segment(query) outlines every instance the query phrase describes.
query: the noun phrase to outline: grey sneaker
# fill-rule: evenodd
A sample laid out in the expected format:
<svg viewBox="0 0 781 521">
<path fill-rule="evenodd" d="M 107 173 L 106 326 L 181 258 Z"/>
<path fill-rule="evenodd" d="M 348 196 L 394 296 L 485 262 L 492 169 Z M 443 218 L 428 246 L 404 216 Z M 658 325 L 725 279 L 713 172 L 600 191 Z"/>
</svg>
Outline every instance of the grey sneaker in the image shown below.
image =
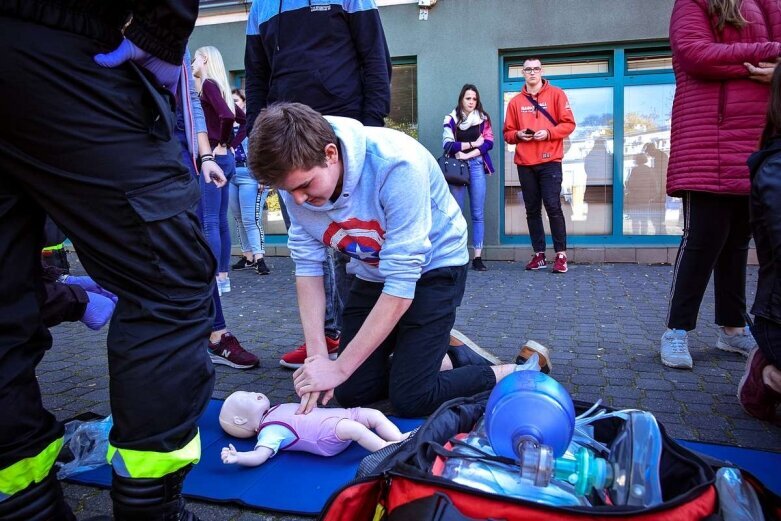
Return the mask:
<svg viewBox="0 0 781 521">
<path fill-rule="evenodd" d="M 661 360 L 664 365 L 669 367 L 685 369 L 692 369 L 693 363 L 688 347 L 688 333 L 683 330 L 669 329 L 661 336 Z"/>
<path fill-rule="evenodd" d="M 747 357 L 753 348 L 757 347 L 757 344 L 748 327 L 745 327 L 743 334 L 740 334 L 731 336 L 726 334 L 723 327 L 720 328 L 716 348 L 726 351 L 738 353 L 746 357 Z"/>
</svg>

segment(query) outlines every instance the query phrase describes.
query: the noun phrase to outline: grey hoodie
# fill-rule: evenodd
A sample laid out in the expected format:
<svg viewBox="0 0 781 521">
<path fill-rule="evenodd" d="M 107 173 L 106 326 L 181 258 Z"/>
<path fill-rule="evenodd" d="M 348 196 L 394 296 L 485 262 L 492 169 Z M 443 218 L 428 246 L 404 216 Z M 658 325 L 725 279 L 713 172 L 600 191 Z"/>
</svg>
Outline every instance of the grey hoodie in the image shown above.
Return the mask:
<svg viewBox="0 0 781 521">
<path fill-rule="evenodd" d="M 363 280 L 384 283 L 383 293 L 409 299 L 414 297 L 416 283 L 422 273 L 441 267 L 465 265 L 468 261 L 467 241 L 467 226 L 458 205 L 451 195 L 436 160 L 420 143 L 400 132 L 386 128 L 368 127 L 353 119 L 328 116 L 328 120 L 340 140 L 344 170 L 342 191 L 337 201 L 318 207 L 305 203 L 299 206 L 288 193 L 281 191 L 291 218 L 288 245 L 296 265 L 296 276 L 322 276 L 322 264 L 326 254 L 326 245 L 335 248 L 352 257 L 347 270 Z"/>
</svg>

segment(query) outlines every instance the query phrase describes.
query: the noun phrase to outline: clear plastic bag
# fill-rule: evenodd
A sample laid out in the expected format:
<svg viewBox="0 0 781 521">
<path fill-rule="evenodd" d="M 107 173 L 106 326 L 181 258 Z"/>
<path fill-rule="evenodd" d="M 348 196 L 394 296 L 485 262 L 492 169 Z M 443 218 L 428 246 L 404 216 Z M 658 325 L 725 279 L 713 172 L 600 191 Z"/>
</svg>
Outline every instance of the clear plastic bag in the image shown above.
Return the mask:
<svg viewBox="0 0 781 521">
<path fill-rule="evenodd" d="M 739 468 L 723 467 L 716 472 L 716 485 L 724 521 L 765 521 L 763 510 L 756 493 L 749 483 L 743 480 Z"/>
<path fill-rule="evenodd" d="M 109 433 L 113 424 L 112 415 L 100 420 L 86 421 L 73 420 L 65 425 L 64 445 L 60 456 L 66 460 L 63 464 L 58 462 L 57 479 L 63 479 L 71 475 L 91 470 L 107 463 L 108 441 Z"/>
</svg>

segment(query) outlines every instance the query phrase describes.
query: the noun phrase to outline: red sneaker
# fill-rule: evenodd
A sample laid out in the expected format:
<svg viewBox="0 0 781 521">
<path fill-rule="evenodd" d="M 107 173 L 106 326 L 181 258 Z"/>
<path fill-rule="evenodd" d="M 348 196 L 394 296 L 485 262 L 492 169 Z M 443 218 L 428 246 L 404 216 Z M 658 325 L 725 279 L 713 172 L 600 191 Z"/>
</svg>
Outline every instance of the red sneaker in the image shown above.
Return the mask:
<svg viewBox="0 0 781 521">
<path fill-rule="evenodd" d="M 741 406 L 749 414 L 761 420 L 772 422 L 777 422 L 776 410 L 781 402 L 781 394 L 768 387 L 763 380 L 763 370 L 769 363 L 758 347 L 752 350 L 748 358 L 745 372 L 740 381 L 737 393 Z"/>
<path fill-rule="evenodd" d="M 557 253 L 554 262 L 552 270 L 553 273 L 565 273 L 568 271 L 567 260 L 567 256 L 563 253 Z"/>
<path fill-rule="evenodd" d="M 304 343 L 295 349 L 283 355 L 280 361 L 280 365 L 292 369 L 296 369 L 302 366 L 307 357 L 306 344 Z M 337 358 L 338 350 L 340 342 L 339 338 L 333 339 L 326 335 L 326 342 L 329 359 L 334 360 Z"/>
<path fill-rule="evenodd" d="M 259 361 L 258 357 L 244 349 L 236 338 L 230 333 L 224 333 L 217 344 L 209 342 L 208 350 L 210 358 L 214 364 L 221 364 L 240 369 L 248 369 L 259 365 Z"/>
<path fill-rule="evenodd" d="M 536 270 L 545 268 L 546 264 L 545 254 L 542 252 L 538 253 L 535 253 L 532 258 L 526 266 L 525 269 L 528 270 Z"/>
</svg>

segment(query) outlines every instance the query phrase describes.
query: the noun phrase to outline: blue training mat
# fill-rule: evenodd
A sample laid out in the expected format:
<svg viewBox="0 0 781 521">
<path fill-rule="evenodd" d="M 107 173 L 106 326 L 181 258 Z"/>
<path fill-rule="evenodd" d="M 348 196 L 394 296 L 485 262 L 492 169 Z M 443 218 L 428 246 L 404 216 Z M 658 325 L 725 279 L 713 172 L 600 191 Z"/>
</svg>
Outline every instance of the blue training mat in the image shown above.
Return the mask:
<svg viewBox="0 0 781 521">
<path fill-rule="evenodd" d="M 219 427 L 218 416 L 222 401 L 212 399 L 199 424 L 202 447 L 202 459 L 187 476 L 183 491 L 186 496 L 214 502 L 234 502 L 260 509 L 308 515 L 320 514 L 331 494 L 353 479 L 361 460 L 368 452 L 355 443 L 337 456 L 323 457 L 299 452 L 283 451 L 259 467 L 253 468 L 222 464 L 220 457 L 221 448 L 232 442 L 238 451 L 249 451 L 254 447 L 255 438 L 241 440 L 227 436 Z M 774 492 L 781 495 L 781 453 L 691 441 L 677 440 L 686 448 L 729 462 L 752 473 Z M 97 469 L 69 477 L 68 481 L 109 488 L 112 472 L 107 464 Z M 419 426 L 423 420 L 390 418 L 405 432 Z"/>
<path fill-rule="evenodd" d="M 253 450 L 256 438 L 238 439 L 226 435 L 219 426 L 218 417 L 223 401 L 212 399 L 199 423 L 202 448 L 202 456 L 200 461 L 187 476 L 183 490 L 187 497 L 217 502 L 234 502 L 261 509 L 296 514 L 315 515 L 320 513 L 331 494 L 353 479 L 361 460 L 369 453 L 355 442 L 342 453 L 332 457 L 324 457 L 295 451 L 282 451 L 262 465 L 254 468 L 223 464 L 220 458 L 221 449 L 231 443 L 240 451 Z M 109 488 L 111 481 L 111 469 L 107 464 L 94 470 L 69 477 L 67 481 Z M 404 432 L 419 426 L 423 420 L 390 418 Z"/>
<path fill-rule="evenodd" d="M 675 440 L 686 448 L 732 464 L 737 467 L 747 470 L 762 482 L 765 486 L 776 494 L 781 496 L 781 475 L 779 471 L 781 467 L 781 453 L 717 444 L 699 442 L 687 440 Z"/>
</svg>

